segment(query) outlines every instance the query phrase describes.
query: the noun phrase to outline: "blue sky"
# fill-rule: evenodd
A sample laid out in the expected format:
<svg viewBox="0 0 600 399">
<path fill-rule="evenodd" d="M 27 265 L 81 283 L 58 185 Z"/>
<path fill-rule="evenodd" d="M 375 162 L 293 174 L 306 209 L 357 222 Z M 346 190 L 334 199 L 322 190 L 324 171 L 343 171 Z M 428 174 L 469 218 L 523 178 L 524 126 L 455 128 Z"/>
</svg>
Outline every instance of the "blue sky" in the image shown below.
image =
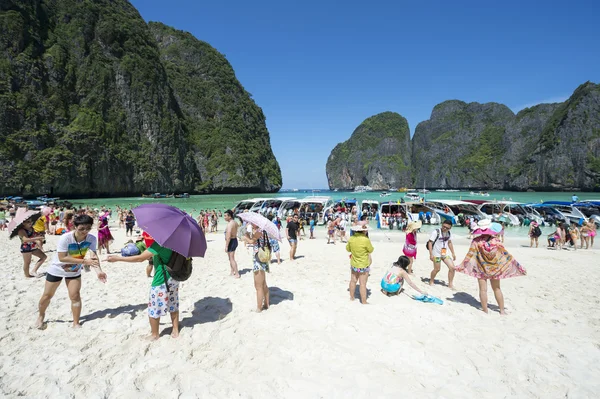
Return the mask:
<svg viewBox="0 0 600 399">
<path fill-rule="evenodd" d="M 239 80 L 265 113 L 273 149 L 282 169 L 284 188 L 326 188 L 325 162 L 334 145 L 348 139 L 356 127 L 369 116 L 385 111 L 395 111 L 407 118 L 412 134 L 418 123 L 429 118 L 432 108 L 440 102 L 453 98 L 467 101 L 504 103 L 515 111 L 542 102 L 557 102 L 568 98 L 575 88 L 586 81 L 600 82 L 600 49 L 597 26 L 600 13 L 600 1 L 369 1 L 254 1 L 132 0 L 146 21 L 158 21 L 191 33 L 223 53 L 232 65 Z"/>
</svg>

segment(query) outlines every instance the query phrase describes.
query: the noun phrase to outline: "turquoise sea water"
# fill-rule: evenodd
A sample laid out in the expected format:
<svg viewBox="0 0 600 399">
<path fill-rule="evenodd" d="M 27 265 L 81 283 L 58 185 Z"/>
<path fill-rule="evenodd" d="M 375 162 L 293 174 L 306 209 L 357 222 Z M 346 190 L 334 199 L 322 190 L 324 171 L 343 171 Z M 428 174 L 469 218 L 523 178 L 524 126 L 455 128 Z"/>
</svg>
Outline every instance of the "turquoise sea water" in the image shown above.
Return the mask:
<svg viewBox="0 0 600 399">
<path fill-rule="evenodd" d="M 300 190 L 296 192 L 287 191 L 274 194 L 224 194 L 194 195 L 187 199 L 170 198 L 158 199 L 129 197 L 125 198 L 107 198 L 71 200 L 77 206 L 106 207 L 113 208 L 117 205 L 124 207 L 134 207 L 142 204 L 159 202 L 177 207 L 197 216 L 201 210 L 210 210 L 214 209 L 221 210 L 233 208 L 237 202 L 250 198 L 262 198 L 285 197 L 305 198 L 311 196 L 330 196 L 335 200 L 344 198 L 362 200 L 369 199 L 381 202 L 398 201 L 405 195 L 400 192 L 393 192 L 387 197 L 380 197 L 380 192 L 367 192 L 363 193 L 326 191 Z M 426 200 L 443 199 L 454 199 L 458 200 L 473 199 L 490 201 L 497 200 L 510 200 L 527 203 L 554 200 L 570 201 L 573 193 L 565 192 L 508 192 L 504 191 L 490 192 L 490 197 L 473 196 L 468 192 L 433 192 L 425 195 Z M 527 236 L 528 227 L 511 227 L 506 230 L 506 236 Z M 600 193 L 575 193 L 581 200 L 592 199 L 600 199 Z M 467 234 L 466 228 L 455 227 L 454 230 L 459 234 Z M 398 234 L 402 231 L 394 230 L 380 230 L 386 234 Z M 428 232 L 436 226 L 423 226 L 421 232 Z M 548 234 L 553 229 L 547 227 L 543 229 L 544 234 Z M 375 228 L 376 224 L 373 220 L 370 225 Z"/>
<path fill-rule="evenodd" d="M 197 211 L 196 213 L 203 209 L 216 209 L 220 210 L 232 208 L 239 201 L 250 198 L 262 198 L 287 197 L 304 198 L 310 196 L 329 196 L 334 199 L 354 198 L 360 201 L 370 199 L 382 202 L 391 201 L 395 202 L 403 198 L 404 193 L 393 191 L 389 197 L 380 197 L 380 192 L 375 191 L 362 193 L 346 192 L 336 192 L 323 190 L 316 192 L 309 190 L 300 190 L 296 192 L 287 191 L 274 194 L 224 194 L 194 195 L 187 199 L 170 198 L 158 199 L 129 197 L 125 198 L 107 198 L 71 200 L 74 204 L 79 205 L 97 207 L 101 206 L 114 207 L 118 205 L 128 207 L 148 203 L 160 202 L 178 207 L 188 212 Z M 527 203 L 556 200 L 570 201 L 573 193 L 563 192 L 508 192 L 504 191 L 490 192 L 490 197 L 473 196 L 468 192 L 437 192 L 433 191 L 424 197 L 429 200 L 438 199 L 453 199 L 460 200 L 473 199 L 490 201 L 497 200 L 510 200 Z M 592 199 L 600 199 L 600 193 L 575 193 L 581 200 Z"/>
</svg>

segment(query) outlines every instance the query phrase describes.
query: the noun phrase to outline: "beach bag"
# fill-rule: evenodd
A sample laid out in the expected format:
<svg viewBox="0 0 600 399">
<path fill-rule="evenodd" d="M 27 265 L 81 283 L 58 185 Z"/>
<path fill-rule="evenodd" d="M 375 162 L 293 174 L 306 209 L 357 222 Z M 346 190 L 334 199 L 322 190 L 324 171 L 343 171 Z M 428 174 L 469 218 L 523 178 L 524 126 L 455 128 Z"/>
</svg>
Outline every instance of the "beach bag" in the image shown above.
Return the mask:
<svg viewBox="0 0 600 399">
<path fill-rule="evenodd" d="M 166 269 L 171 277 L 172 278 L 177 281 L 185 281 L 191 276 L 193 267 L 192 266 L 192 259 L 184 256 L 174 251 L 173 251 L 171 256 L 169 260 L 166 265 Z M 167 282 L 165 279 L 165 283 Z"/>
<path fill-rule="evenodd" d="M 141 253 L 140 251 L 135 244 L 129 242 L 126 246 L 121 249 L 121 256 L 126 257 L 128 257 L 138 255 Z"/>
<path fill-rule="evenodd" d="M 540 230 L 539 226 L 535 226 L 532 231 L 533 236 L 536 237 L 540 237 L 542 235 L 541 228 Z"/>
<path fill-rule="evenodd" d="M 262 263 L 269 263 L 271 259 L 271 248 L 269 239 L 266 232 L 263 231 L 263 235 L 262 240 L 259 240 L 259 248 L 257 254 L 258 260 Z"/>
</svg>

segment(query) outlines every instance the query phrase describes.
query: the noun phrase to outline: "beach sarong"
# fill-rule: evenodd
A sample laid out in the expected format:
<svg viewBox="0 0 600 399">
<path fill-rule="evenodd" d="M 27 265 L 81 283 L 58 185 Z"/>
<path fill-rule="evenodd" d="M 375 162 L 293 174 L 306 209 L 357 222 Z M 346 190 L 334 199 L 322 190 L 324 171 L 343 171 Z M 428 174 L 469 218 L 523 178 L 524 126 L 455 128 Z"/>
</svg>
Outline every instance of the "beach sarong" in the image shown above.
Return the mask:
<svg viewBox="0 0 600 399">
<path fill-rule="evenodd" d="M 512 255 L 508 253 L 502 244 L 498 239 L 494 238 L 488 241 L 485 235 L 474 239 L 464 260 L 456 267 L 456 271 L 481 279 L 502 279 L 526 275 L 526 270 L 516 261 Z"/>
</svg>

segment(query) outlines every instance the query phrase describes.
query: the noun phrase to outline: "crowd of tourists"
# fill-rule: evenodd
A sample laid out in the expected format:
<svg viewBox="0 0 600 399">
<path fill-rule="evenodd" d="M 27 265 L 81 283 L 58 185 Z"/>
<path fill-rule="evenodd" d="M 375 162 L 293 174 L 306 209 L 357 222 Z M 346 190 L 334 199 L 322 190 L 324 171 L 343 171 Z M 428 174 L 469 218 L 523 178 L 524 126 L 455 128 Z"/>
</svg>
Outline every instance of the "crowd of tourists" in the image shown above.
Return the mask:
<svg viewBox="0 0 600 399">
<path fill-rule="evenodd" d="M 69 209 L 58 207 L 43 207 L 39 212 L 18 208 L 0 209 L 0 230 L 6 230 L 9 220 L 16 220 L 20 223 L 10 231 L 12 237 L 19 237 L 25 278 L 45 276 L 45 286 L 39 302 L 39 311 L 36 326 L 43 329 L 47 307 L 64 278 L 69 295 L 73 317 L 73 327 L 79 327 L 82 302 L 80 294 L 82 270 L 94 270 L 100 282 L 106 282 L 107 277 L 100 264 L 100 256 L 105 250 L 107 262 L 147 262 L 146 275 L 152 279 L 149 297 L 148 312 L 151 330 L 150 339 L 158 339 L 159 318 L 169 312 L 173 325 L 172 337 L 178 336 L 179 280 L 173 279 L 167 266 L 176 252 L 160 244 L 147 232 L 140 229 L 133 209 L 117 207 L 113 210 L 105 207 Z M 256 292 L 256 313 L 269 308 L 270 301 L 266 275 L 270 272 L 271 262 L 282 263 L 281 242 L 289 243 L 289 262 L 297 259 L 298 242 L 304 238 L 315 239 L 315 227 L 318 222 L 318 215 L 293 213 L 283 221 L 278 217 L 243 213 L 236 215 L 231 211 L 201 210 L 196 219 L 186 214 L 203 233 L 217 233 L 220 216 L 225 219 L 224 247 L 229 263 L 231 277 L 241 278 L 235 255 L 241 244 L 251 252 L 254 285 Z M 487 313 L 487 287 L 489 281 L 501 314 L 505 314 L 504 301 L 500 285 L 502 279 L 525 275 L 526 271 L 507 251 L 503 243 L 504 226 L 486 219 L 470 223 L 471 246 L 463 261 L 458 264 L 452 240 L 452 223 L 448 220 L 431 232 L 425 246 L 432 268 L 428 281 L 429 285 L 442 284 L 453 290 L 456 271 L 478 278 L 481 307 Z M 349 294 L 351 301 L 358 297 L 363 304 L 367 303 L 367 286 L 371 271 L 373 246 L 369 237 L 368 215 L 359 216 L 354 206 L 350 209 L 339 208 L 326 216 L 327 244 L 345 243 L 350 256 Z M 417 234 L 423 223 L 419 220 L 407 222 L 403 228 L 406 235 L 401 255 L 391 262 L 380 282 L 381 292 L 387 296 L 394 296 L 404 292 L 405 283 L 418 293 L 412 299 L 437 303 L 442 302 L 410 279 L 418 250 Z M 573 224 L 569 227 L 562 224 L 548 237 L 548 245 L 555 248 L 593 246 L 596 229 L 595 223 L 584 223 L 581 227 Z M 47 235 L 60 235 L 55 256 L 45 273 L 39 273 L 40 268 L 48 258 L 43 248 Z M 111 220 L 115 221 L 130 240 L 116 253 L 110 247 L 114 239 L 111 230 Z M 530 226 L 531 246 L 538 246 L 539 227 L 534 221 Z M 436 280 L 443 263 L 448 270 L 447 284 Z M 95 224 L 98 230 L 96 235 L 89 233 Z M 33 257 L 38 259 L 31 269 Z"/>
</svg>

